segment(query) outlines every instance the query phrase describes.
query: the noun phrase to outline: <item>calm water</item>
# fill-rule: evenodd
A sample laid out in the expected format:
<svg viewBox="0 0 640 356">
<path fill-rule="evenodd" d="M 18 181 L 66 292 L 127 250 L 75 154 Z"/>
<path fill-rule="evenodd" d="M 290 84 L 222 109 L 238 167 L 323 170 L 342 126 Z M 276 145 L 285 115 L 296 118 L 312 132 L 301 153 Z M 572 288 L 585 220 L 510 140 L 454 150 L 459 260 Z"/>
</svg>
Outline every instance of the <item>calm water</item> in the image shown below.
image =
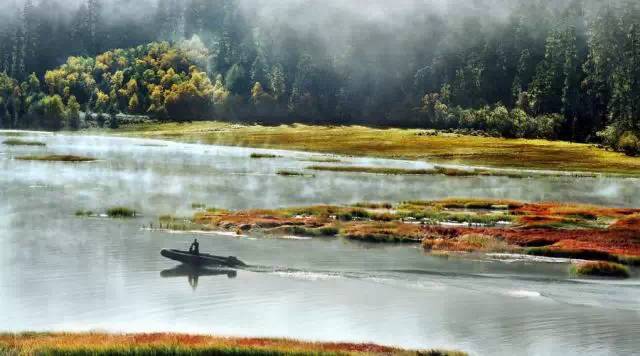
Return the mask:
<svg viewBox="0 0 640 356">
<path fill-rule="evenodd" d="M 317 173 L 315 178 L 276 176 L 278 169 L 300 170 L 313 163 L 301 161 L 315 155 L 280 151 L 284 158 L 261 160 L 247 158 L 255 150 L 119 138 L 30 134 L 24 138 L 47 142 L 47 147 L 11 147 L 0 144 L 0 331 L 45 330 L 174 331 L 250 336 L 277 336 L 317 340 L 367 341 L 413 348 L 445 347 L 466 350 L 473 354 L 594 355 L 632 354 L 640 348 L 640 278 L 623 281 L 577 280 L 568 276 L 566 263 L 535 263 L 514 258 L 504 260 L 439 258 L 425 255 L 416 247 L 361 244 L 335 239 L 261 239 L 200 234 L 201 250 L 236 256 L 253 265 L 250 269 L 197 276 L 158 255 L 161 247 L 186 248 L 195 234 L 176 234 L 140 229 L 163 213 L 189 215 L 194 201 L 222 208 L 273 207 L 321 203 L 442 198 L 451 196 L 573 201 L 620 206 L 640 205 L 640 183 L 633 179 L 589 178 L 553 178 L 515 179 L 490 177 L 456 178 L 440 176 L 401 177 L 339 173 Z M 74 217 L 76 209 L 100 211 L 115 205 L 133 206 L 145 215 L 132 221 Z M 16 161 L 15 156 L 41 152 L 87 155 L 99 158 L 99 162 L 76 164 Z M 344 164 L 429 167 L 426 163 L 347 158 Z"/>
</svg>

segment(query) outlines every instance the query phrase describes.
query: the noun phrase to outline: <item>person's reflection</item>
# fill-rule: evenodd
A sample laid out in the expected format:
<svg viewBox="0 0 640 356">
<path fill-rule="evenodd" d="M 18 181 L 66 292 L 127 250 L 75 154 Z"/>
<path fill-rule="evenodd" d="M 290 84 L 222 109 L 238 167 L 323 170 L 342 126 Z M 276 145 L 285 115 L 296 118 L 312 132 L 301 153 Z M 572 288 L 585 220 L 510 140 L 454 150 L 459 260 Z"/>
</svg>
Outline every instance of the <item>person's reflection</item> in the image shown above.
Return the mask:
<svg viewBox="0 0 640 356">
<path fill-rule="evenodd" d="M 199 281 L 199 277 L 204 276 L 215 276 L 226 275 L 229 279 L 237 277 L 237 273 L 235 270 L 227 269 L 213 269 L 193 267 L 188 265 L 180 265 L 173 268 L 161 271 L 160 273 L 161 277 L 165 278 L 182 277 L 186 276 L 189 284 L 193 290 L 196 290 Z"/>
<path fill-rule="evenodd" d="M 194 273 L 192 273 L 188 275 L 188 281 L 194 291 L 196 290 L 198 282 L 198 274 Z"/>
</svg>

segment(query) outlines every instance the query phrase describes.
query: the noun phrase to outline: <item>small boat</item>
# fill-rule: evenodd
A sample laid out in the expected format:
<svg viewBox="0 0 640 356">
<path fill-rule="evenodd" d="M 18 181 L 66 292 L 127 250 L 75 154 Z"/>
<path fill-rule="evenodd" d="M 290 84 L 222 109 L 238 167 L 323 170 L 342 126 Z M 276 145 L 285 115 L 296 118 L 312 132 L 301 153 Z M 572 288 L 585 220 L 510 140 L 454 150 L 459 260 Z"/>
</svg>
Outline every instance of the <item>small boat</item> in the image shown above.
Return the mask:
<svg viewBox="0 0 640 356">
<path fill-rule="evenodd" d="M 211 255 L 212 254 L 201 253 L 197 255 L 191 253 L 187 251 L 183 251 L 174 249 L 162 249 L 160 253 L 164 257 L 187 264 L 195 266 L 215 266 L 238 267 L 246 266 L 246 264 L 235 257 L 231 256 L 228 257 Z"/>
</svg>

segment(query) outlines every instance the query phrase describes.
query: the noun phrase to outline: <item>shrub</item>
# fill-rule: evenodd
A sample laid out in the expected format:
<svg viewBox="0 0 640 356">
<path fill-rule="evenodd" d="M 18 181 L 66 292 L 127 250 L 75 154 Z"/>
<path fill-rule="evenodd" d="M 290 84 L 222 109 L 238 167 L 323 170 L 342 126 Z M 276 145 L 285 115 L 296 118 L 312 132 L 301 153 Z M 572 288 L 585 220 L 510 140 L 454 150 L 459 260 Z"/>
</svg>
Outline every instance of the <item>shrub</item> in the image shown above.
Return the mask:
<svg viewBox="0 0 640 356">
<path fill-rule="evenodd" d="M 618 150 L 619 150 L 630 156 L 637 156 L 640 152 L 640 141 L 636 135 L 632 132 L 628 131 L 622 134 L 618 142 L 617 146 Z"/>
</svg>

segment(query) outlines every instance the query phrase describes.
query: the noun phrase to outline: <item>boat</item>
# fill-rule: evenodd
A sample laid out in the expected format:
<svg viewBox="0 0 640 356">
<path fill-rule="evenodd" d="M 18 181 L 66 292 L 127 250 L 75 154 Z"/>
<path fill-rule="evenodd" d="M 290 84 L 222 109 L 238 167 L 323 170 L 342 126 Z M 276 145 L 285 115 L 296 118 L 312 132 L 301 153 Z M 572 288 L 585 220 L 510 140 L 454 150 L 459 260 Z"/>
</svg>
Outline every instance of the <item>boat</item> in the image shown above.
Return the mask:
<svg viewBox="0 0 640 356">
<path fill-rule="evenodd" d="M 194 254 L 187 251 L 183 251 L 174 249 L 162 249 L 160 253 L 164 257 L 190 265 L 195 266 L 214 266 L 237 267 L 244 267 L 246 264 L 233 256 L 223 257 L 225 256 L 217 256 L 205 253 Z"/>
</svg>

